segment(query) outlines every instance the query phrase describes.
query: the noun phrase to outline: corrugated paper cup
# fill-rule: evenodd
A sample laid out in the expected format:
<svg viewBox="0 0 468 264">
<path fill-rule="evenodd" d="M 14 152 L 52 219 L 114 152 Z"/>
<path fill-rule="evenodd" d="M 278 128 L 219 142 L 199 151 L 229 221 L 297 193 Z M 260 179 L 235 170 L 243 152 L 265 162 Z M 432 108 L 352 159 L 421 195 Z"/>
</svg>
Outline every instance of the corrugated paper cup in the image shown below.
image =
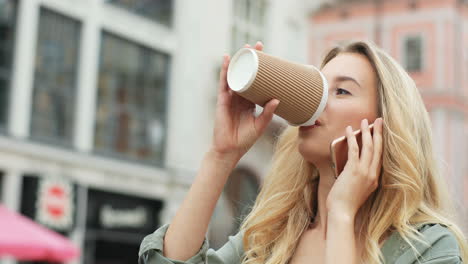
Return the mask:
<svg viewBox="0 0 468 264">
<path fill-rule="evenodd" d="M 295 63 L 263 53 L 263 52 L 248 48 L 243 48 L 236 53 L 232 58 L 228 68 L 227 79 L 229 87 L 239 95 L 256 104 L 263 106 L 271 99 L 278 99 L 280 103 L 274 113 L 286 120 L 290 125 L 297 126 L 312 126 L 324 109 L 328 98 L 328 84 L 322 73 L 314 66 Z"/>
</svg>

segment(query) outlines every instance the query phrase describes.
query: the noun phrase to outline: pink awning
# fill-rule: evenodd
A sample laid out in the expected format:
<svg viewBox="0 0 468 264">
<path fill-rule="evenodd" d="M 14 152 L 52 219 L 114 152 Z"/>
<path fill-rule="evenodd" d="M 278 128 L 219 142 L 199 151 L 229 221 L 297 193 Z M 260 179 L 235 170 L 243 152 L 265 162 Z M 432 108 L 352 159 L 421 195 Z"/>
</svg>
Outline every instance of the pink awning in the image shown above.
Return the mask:
<svg viewBox="0 0 468 264">
<path fill-rule="evenodd" d="M 28 218 L 6 208 L 0 204 L 0 257 L 9 256 L 19 260 L 32 260 L 56 262 L 63 262 L 71 260 L 75 258 L 79 255 L 79 249 L 72 244 L 67 238 L 35 222 Z"/>
</svg>

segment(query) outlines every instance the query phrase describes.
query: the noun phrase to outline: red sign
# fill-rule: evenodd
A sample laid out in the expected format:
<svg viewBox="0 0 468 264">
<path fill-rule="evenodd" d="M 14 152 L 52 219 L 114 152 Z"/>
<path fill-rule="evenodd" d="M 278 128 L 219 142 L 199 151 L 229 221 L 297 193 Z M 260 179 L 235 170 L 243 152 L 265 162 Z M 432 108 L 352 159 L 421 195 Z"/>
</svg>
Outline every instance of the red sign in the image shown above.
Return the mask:
<svg viewBox="0 0 468 264">
<path fill-rule="evenodd" d="M 72 185 L 67 181 L 63 179 L 56 179 L 47 178 L 40 180 L 39 185 L 38 192 L 36 220 L 41 223 L 57 230 L 68 230 L 72 224 L 73 198 Z"/>
</svg>

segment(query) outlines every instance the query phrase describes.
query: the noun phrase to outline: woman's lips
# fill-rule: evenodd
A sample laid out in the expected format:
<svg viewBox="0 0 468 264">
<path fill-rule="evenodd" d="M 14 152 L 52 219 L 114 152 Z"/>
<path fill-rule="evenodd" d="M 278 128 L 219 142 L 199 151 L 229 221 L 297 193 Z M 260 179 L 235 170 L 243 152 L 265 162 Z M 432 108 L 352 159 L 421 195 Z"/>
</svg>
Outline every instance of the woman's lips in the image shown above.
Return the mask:
<svg viewBox="0 0 468 264">
<path fill-rule="evenodd" d="M 302 126 L 298 129 L 301 131 L 308 131 L 315 128 L 320 126 L 321 124 L 322 123 L 318 120 L 313 124 L 315 125 L 307 126 Z"/>
<path fill-rule="evenodd" d="M 298 129 L 301 131 L 308 131 L 317 127 L 319 126 L 317 125 L 313 125 L 309 126 L 302 126 Z"/>
</svg>

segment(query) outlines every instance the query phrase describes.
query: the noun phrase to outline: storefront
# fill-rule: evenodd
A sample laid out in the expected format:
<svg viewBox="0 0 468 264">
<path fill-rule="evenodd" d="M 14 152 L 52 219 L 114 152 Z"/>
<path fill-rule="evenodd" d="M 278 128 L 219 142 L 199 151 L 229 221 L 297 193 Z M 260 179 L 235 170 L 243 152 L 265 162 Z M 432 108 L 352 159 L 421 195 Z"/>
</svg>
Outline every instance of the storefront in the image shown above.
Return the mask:
<svg viewBox="0 0 468 264">
<path fill-rule="evenodd" d="M 125 264 L 136 263 L 140 243 L 145 236 L 153 232 L 160 226 L 160 213 L 163 207 L 163 201 L 150 199 L 112 192 L 107 190 L 88 188 L 67 180 L 62 177 L 52 177 L 41 175 L 29 174 L 22 177 L 21 197 L 20 210 L 22 214 L 45 226 L 70 238 L 75 234 L 81 232 L 83 237 L 81 263 L 92 264 Z M 22 264 L 42 264 L 47 262 L 18 262 Z M 83 191 L 87 197 L 83 203 Z"/>
<path fill-rule="evenodd" d="M 89 189 L 88 194 L 87 217 L 86 225 L 85 244 L 84 250 L 85 254 L 83 263 L 92 264 L 103 264 L 107 263 L 120 264 L 125 264 L 136 263 L 139 246 L 143 238 L 160 226 L 159 219 L 160 212 L 163 207 L 163 202 L 159 200 L 153 200 L 108 192 L 100 190 Z"/>
<path fill-rule="evenodd" d="M 24 215 L 54 231 L 59 233 L 69 238 L 71 234 L 76 226 L 77 189 L 77 185 L 61 177 L 52 177 L 36 174 L 27 174 L 22 176 L 21 191 L 20 212 Z M 22 261 L 18 264 L 49 264 L 49 262 L 27 261 Z"/>
</svg>

